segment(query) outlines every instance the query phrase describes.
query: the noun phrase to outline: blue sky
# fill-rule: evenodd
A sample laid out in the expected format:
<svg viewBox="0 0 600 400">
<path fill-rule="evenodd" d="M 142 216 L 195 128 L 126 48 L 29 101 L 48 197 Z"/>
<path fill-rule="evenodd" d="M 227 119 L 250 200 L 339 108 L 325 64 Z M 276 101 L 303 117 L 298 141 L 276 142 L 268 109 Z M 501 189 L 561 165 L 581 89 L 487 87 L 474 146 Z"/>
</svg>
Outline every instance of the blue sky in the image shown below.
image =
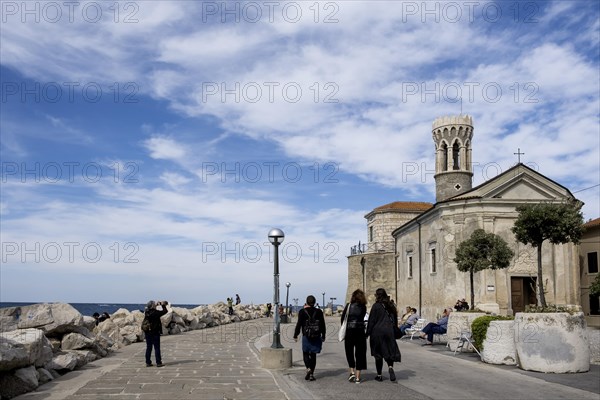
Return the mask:
<svg viewBox="0 0 600 400">
<path fill-rule="evenodd" d="M 467 113 L 474 118 L 473 159 L 476 185 L 515 165 L 517 148 L 524 152 L 522 161 L 571 190 L 583 202 L 586 220 L 600 216 L 599 47 L 599 3 L 586 1 L 530 2 L 401 2 L 397 1 L 259 2 L 128 1 L 124 2 L 1 2 L 1 194 L 2 250 L 0 301 L 143 302 L 150 298 L 165 298 L 177 303 L 211 303 L 239 293 L 245 303 L 272 301 L 273 269 L 267 234 L 271 227 L 280 227 L 286 234 L 280 268 L 282 285 L 291 281 L 290 299 L 312 295 L 343 298 L 346 290 L 347 257 L 351 245 L 366 241 L 366 212 L 394 200 L 434 202 L 434 149 L 430 126 L 437 116 Z"/>
</svg>

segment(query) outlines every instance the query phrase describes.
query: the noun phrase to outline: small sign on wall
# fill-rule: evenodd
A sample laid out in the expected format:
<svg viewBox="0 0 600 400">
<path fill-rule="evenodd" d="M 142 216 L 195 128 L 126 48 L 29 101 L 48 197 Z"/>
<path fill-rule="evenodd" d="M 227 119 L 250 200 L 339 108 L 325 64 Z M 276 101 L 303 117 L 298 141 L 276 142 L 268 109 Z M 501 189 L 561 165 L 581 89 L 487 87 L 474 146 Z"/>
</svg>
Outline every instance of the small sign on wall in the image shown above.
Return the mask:
<svg viewBox="0 0 600 400">
<path fill-rule="evenodd" d="M 495 291 L 495 286 L 493 285 L 487 285 L 487 291 Z"/>
</svg>

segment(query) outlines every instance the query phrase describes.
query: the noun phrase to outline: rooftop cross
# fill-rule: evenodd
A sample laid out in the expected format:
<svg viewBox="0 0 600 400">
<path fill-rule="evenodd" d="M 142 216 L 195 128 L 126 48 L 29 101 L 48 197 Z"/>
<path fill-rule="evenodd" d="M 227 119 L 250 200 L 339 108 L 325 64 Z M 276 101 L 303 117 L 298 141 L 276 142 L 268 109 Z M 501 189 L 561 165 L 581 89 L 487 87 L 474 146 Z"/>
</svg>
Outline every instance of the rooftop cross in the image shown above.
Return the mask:
<svg viewBox="0 0 600 400">
<path fill-rule="evenodd" d="M 526 153 L 521 153 L 520 150 L 520 148 L 518 148 L 518 152 L 517 153 L 513 153 L 514 155 L 518 155 L 518 163 L 521 163 L 520 158 L 520 156 L 525 154 Z"/>
</svg>

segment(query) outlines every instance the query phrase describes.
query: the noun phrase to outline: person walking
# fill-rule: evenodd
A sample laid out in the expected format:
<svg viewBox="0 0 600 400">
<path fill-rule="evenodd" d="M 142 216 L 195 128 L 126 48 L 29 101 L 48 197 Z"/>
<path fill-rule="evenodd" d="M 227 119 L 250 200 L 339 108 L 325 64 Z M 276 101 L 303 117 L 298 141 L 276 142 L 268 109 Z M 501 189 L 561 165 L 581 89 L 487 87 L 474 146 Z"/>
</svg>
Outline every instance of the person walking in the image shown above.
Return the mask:
<svg viewBox="0 0 600 400">
<path fill-rule="evenodd" d="M 388 366 L 390 381 L 395 381 L 396 377 L 393 367 L 394 362 L 401 362 L 401 355 L 394 334 L 393 326 L 397 324 L 397 310 L 390 301 L 385 289 L 380 288 L 375 291 L 375 303 L 370 310 L 366 336 L 370 338 L 370 344 L 371 354 L 375 359 L 377 375 L 374 380 L 383 381 L 382 372 L 384 359 Z"/>
<path fill-rule="evenodd" d="M 367 347 L 364 321 L 367 310 L 366 306 L 367 302 L 364 292 L 358 288 L 352 293 L 350 301 L 342 312 L 341 320 L 343 325 L 347 313 L 347 319 L 346 332 L 344 342 L 345 353 L 349 369 L 349 376 L 348 380 L 357 384 L 361 384 L 361 371 L 367 369 L 367 361 L 366 357 Z"/>
<path fill-rule="evenodd" d="M 161 354 L 160 337 L 162 333 L 162 328 L 161 317 L 167 313 L 167 309 L 168 301 L 161 301 L 157 303 L 151 300 L 147 303 L 144 314 L 145 321 L 142 324 L 142 328 L 147 327 L 144 331 L 146 343 L 146 351 L 145 356 L 146 366 L 149 367 L 153 366 L 151 361 L 152 349 L 154 348 L 156 362 L 156 366 L 159 367 L 163 366 Z M 157 306 L 161 306 L 161 310 L 157 310 Z"/>
<path fill-rule="evenodd" d="M 309 295 L 306 300 L 305 308 L 298 313 L 298 320 L 294 332 L 293 340 L 297 341 L 301 330 L 302 330 L 302 344 L 303 358 L 306 370 L 305 380 L 315 381 L 314 373 L 316 365 L 316 360 L 317 354 L 321 352 L 322 348 L 322 344 L 325 340 L 326 336 L 326 327 L 322 310 L 315 308 L 316 299 L 313 295 Z"/>
</svg>

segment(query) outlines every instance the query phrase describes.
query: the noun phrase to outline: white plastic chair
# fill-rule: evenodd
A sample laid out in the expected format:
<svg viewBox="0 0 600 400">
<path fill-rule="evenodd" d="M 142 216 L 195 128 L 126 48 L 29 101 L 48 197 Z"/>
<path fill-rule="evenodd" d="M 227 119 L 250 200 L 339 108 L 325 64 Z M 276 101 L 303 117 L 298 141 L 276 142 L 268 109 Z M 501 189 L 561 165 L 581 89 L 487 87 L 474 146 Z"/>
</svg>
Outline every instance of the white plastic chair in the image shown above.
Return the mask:
<svg viewBox="0 0 600 400">
<path fill-rule="evenodd" d="M 458 338 L 454 338 L 458 340 L 457 347 L 455 348 L 454 355 L 460 350 L 461 352 L 465 345 L 465 343 L 468 343 L 477 353 L 481 358 L 481 354 L 476 348 L 471 340 L 473 334 L 469 331 L 461 331 L 460 336 Z"/>
<path fill-rule="evenodd" d="M 405 331 L 405 336 L 403 337 L 408 337 L 409 334 L 410 336 L 410 340 L 413 340 L 414 336 L 418 333 L 425 327 L 426 323 L 426 319 L 421 318 L 417 320 L 417 321 L 414 325 L 409 328 L 408 327 Z"/>
</svg>

